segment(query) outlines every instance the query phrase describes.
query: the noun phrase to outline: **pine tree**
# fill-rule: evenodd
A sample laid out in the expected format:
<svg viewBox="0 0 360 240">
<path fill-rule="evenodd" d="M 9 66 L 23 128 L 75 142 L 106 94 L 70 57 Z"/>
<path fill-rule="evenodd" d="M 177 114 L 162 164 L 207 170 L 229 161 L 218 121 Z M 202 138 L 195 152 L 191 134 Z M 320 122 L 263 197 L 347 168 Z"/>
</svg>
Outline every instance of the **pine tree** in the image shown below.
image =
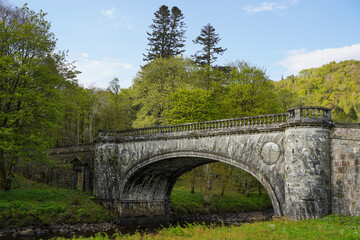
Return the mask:
<svg viewBox="0 0 360 240">
<path fill-rule="evenodd" d="M 185 51 L 183 48 L 184 47 L 185 39 L 185 24 L 183 21 L 184 17 L 180 9 L 175 6 L 174 6 L 171 11 L 171 16 L 169 37 L 168 52 L 169 56 L 175 56 L 179 55 Z"/>
<path fill-rule="evenodd" d="M 218 54 L 222 54 L 227 50 L 226 48 L 216 47 L 216 46 L 221 39 L 218 34 L 215 33 L 215 28 L 209 23 L 201 29 L 200 35 L 194 40 L 192 41 L 196 44 L 199 44 L 203 46 L 202 50 L 197 52 L 193 57 L 195 58 L 195 62 L 200 65 L 205 65 L 205 64 L 209 66 L 216 61 L 217 57 L 215 56 Z"/>
<path fill-rule="evenodd" d="M 165 58 L 172 56 L 176 56 L 180 54 L 186 50 L 183 50 L 185 39 L 185 24 L 183 21 L 184 17 L 180 9 L 176 7 L 173 7 L 170 14 L 169 8 L 165 5 L 162 5 L 159 10 L 154 13 L 155 17 L 150 27 L 152 29 L 152 33 L 147 32 L 148 36 L 149 43 L 148 44 L 150 48 L 145 50 L 149 51 L 144 56 L 144 61 L 150 61 L 160 57 Z"/>
</svg>

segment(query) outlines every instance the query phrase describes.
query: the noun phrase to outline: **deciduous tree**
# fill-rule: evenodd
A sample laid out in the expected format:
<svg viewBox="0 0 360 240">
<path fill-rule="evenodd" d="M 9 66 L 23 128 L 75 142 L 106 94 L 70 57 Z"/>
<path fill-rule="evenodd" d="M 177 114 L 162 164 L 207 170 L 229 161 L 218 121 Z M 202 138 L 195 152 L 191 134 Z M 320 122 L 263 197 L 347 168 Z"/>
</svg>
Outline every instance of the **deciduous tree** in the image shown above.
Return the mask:
<svg viewBox="0 0 360 240">
<path fill-rule="evenodd" d="M 177 124 L 193 122 L 199 122 L 214 119 L 217 109 L 217 105 L 214 99 L 212 91 L 198 88 L 182 88 L 170 94 L 167 100 L 167 109 L 164 114 L 165 114 L 167 124 Z"/>
<path fill-rule="evenodd" d="M 224 114 L 227 118 L 234 117 L 241 117 L 280 112 L 280 104 L 277 98 L 273 84 L 266 75 L 264 70 L 255 66 L 252 66 L 245 62 L 238 62 L 233 65 L 233 69 L 230 74 L 228 92 L 223 101 L 223 106 Z"/>
<path fill-rule="evenodd" d="M 162 125 L 166 125 L 166 118 L 164 112 L 168 106 L 167 102 L 169 96 L 177 90 L 192 82 L 195 65 L 188 59 L 184 59 L 181 57 L 171 57 L 169 58 L 158 58 L 151 62 L 138 72 L 131 89 L 134 107 L 138 110 L 136 116 L 136 118 L 133 123 L 133 127 L 137 128 L 142 127 L 149 127 Z"/>
<path fill-rule="evenodd" d="M 4 190 L 10 190 L 13 169 L 18 162 L 28 160 L 34 161 L 44 159 L 46 148 L 50 146 L 52 133 L 56 128 L 60 115 L 61 106 L 59 102 L 61 89 L 65 87 L 67 79 L 74 77 L 76 73 L 71 65 L 66 64 L 63 53 L 54 53 L 56 42 L 55 36 L 50 30 L 50 23 L 44 19 L 46 14 L 41 11 L 37 14 L 25 5 L 21 8 L 13 8 L 6 6 L 0 2 L 0 13 L 1 17 L 0 26 L 0 188 Z"/>
</svg>

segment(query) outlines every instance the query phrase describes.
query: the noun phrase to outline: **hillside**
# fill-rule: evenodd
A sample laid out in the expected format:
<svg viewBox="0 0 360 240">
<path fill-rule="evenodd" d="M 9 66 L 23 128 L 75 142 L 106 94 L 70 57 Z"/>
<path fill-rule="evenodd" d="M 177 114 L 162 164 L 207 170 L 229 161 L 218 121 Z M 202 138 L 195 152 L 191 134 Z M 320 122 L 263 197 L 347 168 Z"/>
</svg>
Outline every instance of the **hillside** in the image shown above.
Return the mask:
<svg viewBox="0 0 360 240">
<path fill-rule="evenodd" d="M 327 107 L 333 109 L 333 117 L 336 122 L 359 122 L 360 114 L 360 61 L 349 60 L 337 63 L 332 62 L 321 67 L 317 68 L 302 70 L 298 76 L 288 76 L 287 78 L 275 83 L 276 88 L 284 107 L 300 106 L 305 105 L 315 105 Z"/>
</svg>

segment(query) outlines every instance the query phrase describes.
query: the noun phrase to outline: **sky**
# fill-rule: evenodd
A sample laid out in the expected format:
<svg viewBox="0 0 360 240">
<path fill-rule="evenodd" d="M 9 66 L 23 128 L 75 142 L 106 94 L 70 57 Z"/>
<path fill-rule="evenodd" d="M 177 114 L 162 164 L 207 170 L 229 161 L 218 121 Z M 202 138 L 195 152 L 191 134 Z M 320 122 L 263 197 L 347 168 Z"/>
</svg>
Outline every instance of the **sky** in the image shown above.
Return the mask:
<svg viewBox="0 0 360 240">
<path fill-rule="evenodd" d="M 45 19 L 51 23 L 51 30 L 57 38 L 57 50 L 68 50 L 68 61 L 73 62 L 82 73 L 78 75 L 78 82 L 85 87 L 96 87 L 105 89 L 113 78 L 119 78 L 121 88 L 129 88 L 140 67 L 146 64 L 143 60 L 143 55 L 148 47 L 147 32 L 151 32 L 149 26 L 153 23 L 154 13 L 163 5 L 167 5 L 170 9 L 176 5 L 183 13 L 186 26 L 186 39 L 184 57 L 189 57 L 202 48 L 192 42 L 199 35 L 201 28 L 209 23 L 214 27 L 221 40 L 218 45 L 228 50 L 217 59 L 216 65 L 225 65 L 237 61 L 246 61 L 265 70 L 270 79 L 277 81 L 291 74 L 297 75 L 303 69 L 319 67 L 332 61 L 354 60 L 360 60 L 360 0 L 221 0 L 100 0 L 6 0 L 14 6 L 21 6 L 27 2 L 29 8 L 37 12 L 41 10 L 48 13 Z"/>
</svg>

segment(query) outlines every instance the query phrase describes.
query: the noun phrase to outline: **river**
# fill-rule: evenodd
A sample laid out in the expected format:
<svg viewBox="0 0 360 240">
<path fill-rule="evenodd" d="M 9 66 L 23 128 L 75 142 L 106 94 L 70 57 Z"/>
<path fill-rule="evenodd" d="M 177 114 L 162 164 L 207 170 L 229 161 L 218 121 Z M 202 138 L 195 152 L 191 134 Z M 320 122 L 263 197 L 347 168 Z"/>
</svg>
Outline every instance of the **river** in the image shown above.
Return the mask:
<svg viewBox="0 0 360 240">
<path fill-rule="evenodd" d="M 117 232 L 124 234 L 134 234 L 135 232 L 146 233 L 155 233 L 160 229 L 175 225 L 186 226 L 187 223 L 213 225 L 221 225 L 223 224 L 227 226 L 236 225 L 240 225 L 246 223 L 271 220 L 273 215 L 273 209 L 267 209 L 269 210 L 248 212 L 213 214 L 191 214 L 176 218 L 173 216 L 169 222 L 160 222 L 137 225 L 123 225 L 115 223 L 91 224 L 81 223 L 73 225 L 64 224 L 60 225 L 44 226 L 40 227 L 30 226 L 23 228 L 1 230 L 0 235 L 0 240 L 25 240 L 48 239 L 59 237 L 63 237 L 70 238 L 74 236 L 81 236 L 88 237 L 93 236 L 98 233 L 105 233 L 111 236 Z"/>
</svg>

